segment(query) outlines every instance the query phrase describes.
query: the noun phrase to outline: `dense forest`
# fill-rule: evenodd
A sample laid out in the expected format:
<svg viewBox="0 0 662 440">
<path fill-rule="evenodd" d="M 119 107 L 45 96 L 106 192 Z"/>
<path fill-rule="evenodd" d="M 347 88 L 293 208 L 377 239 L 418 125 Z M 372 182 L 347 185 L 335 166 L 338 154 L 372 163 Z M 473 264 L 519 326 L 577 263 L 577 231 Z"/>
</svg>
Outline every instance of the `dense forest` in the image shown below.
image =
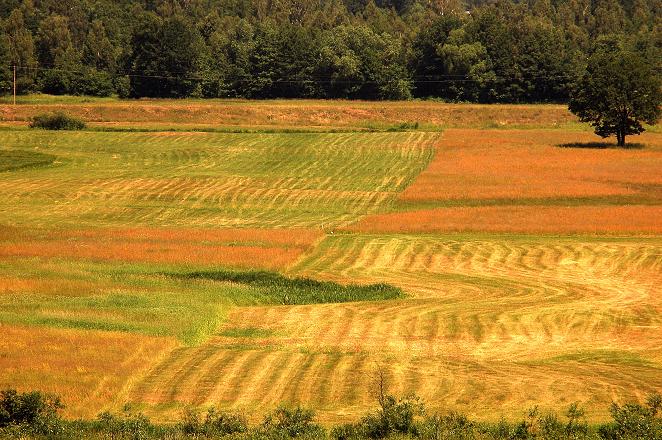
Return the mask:
<svg viewBox="0 0 662 440">
<path fill-rule="evenodd" d="M 18 92 L 131 97 L 194 97 L 391 99 L 438 98 L 450 101 L 493 102 L 564 102 L 595 44 L 605 39 L 617 39 L 640 53 L 659 70 L 662 51 L 662 16 L 659 0 L 195 0 L 0 0 L 0 93 L 11 93 L 14 65 L 16 68 Z"/>
</svg>

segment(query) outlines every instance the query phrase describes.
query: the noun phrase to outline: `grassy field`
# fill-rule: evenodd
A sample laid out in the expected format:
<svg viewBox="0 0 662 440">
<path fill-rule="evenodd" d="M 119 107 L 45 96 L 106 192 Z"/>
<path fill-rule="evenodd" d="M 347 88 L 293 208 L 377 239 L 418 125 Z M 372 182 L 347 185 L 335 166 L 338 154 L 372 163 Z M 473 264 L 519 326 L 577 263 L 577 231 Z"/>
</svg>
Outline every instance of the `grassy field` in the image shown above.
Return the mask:
<svg viewBox="0 0 662 440">
<path fill-rule="evenodd" d="M 23 98 L 17 107 L 0 103 L 0 330 L 0 386 L 60 392 L 70 417 L 93 417 L 102 410 L 118 410 L 127 402 L 159 420 L 174 420 L 186 406 L 217 406 L 247 413 L 254 421 L 280 403 L 300 403 L 315 409 L 323 422 L 350 421 L 375 406 L 373 378 L 378 369 L 386 371 L 394 394 L 418 393 L 432 410 L 460 410 L 478 419 L 522 416 L 521 410 L 534 405 L 559 410 L 576 400 L 587 406 L 589 420 L 605 420 L 610 401 L 641 400 L 647 393 L 662 389 L 662 191 L 662 135 L 656 130 L 631 140 L 637 144 L 629 149 L 607 148 L 561 106 L 476 106 L 421 102 L 391 103 L 300 101 L 123 101 L 36 96 Z M 32 114 L 60 108 L 91 121 L 90 129 L 79 132 L 48 132 L 27 129 L 24 123 Z"/>
<path fill-rule="evenodd" d="M 315 101 L 277 100 L 264 101 L 228 100 L 159 100 L 119 101 L 102 98 L 85 98 L 75 97 L 63 98 L 38 95 L 18 98 L 20 105 L 16 107 L 9 105 L 10 99 L 0 100 L 6 104 L 0 108 L 0 126 L 10 127 L 25 126 L 30 117 L 45 111 L 65 110 L 83 118 L 96 129 L 217 130 L 239 129 L 254 130 L 309 130 L 316 131 L 339 130 L 383 130 L 396 127 L 403 123 L 419 123 L 419 128 L 428 131 L 436 131 L 446 127 L 501 128 L 525 127 L 530 128 L 560 128 L 577 129 L 582 127 L 563 105 L 509 105 L 447 104 L 435 102 L 387 102 L 379 103 L 360 101 Z"/>
</svg>

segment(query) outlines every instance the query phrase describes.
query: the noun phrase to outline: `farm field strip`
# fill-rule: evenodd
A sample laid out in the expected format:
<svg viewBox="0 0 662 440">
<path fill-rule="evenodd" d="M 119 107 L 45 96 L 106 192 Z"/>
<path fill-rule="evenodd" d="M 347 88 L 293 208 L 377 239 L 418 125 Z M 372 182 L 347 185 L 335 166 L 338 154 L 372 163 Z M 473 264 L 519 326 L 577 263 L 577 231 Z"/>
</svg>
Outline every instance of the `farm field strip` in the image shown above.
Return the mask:
<svg viewBox="0 0 662 440">
<path fill-rule="evenodd" d="M 573 400 L 585 400 L 588 395 L 596 402 L 605 403 L 615 396 L 621 399 L 637 397 L 660 386 L 660 362 L 646 358 L 645 346 L 635 351 L 616 345 L 595 349 L 596 343 L 588 334 L 582 341 L 572 340 L 572 334 L 581 332 L 576 327 L 550 346 L 549 338 L 536 344 L 525 344 L 539 336 L 530 334 L 516 342 L 517 334 L 496 337 L 487 329 L 483 341 L 477 341 L 464 321 L 449 311 L 448 306 L 429 300 L 412 300 L 397 304 L 359 304 L 235 309 L 226 326 L 252 325 L 273 332 L 272 336 L 243 338 L 212 337 L 201 347 L 183 349 L 160 363 L 130 394 L 131 402 L 144 403 L 147 413 L 163 414 L 164 405 L 175 411 L 188 405 L 217 405 L 222 408 L 252 413 L 257 409 L 262 412 L 283 402 L 313 406 L 324 421 L 337 422 L 349 414 L 356 415 L 373 408 L 372 379 L 380 365 L 390 374 L 390 390 L 400 395 L 415 392 L 423 398 L 430 408 L 437 410 L 457 409 L 484 418 L 486 413 L 516 416 L 523 406 L 536 404 L 557 408 Z M 605 417 L 598 405 L 590 417 Z M 503 343 L 499 353 L 489 347 Z M 519 345 L 519 351 L 510 350 Z"/>
<path fill-rule="evenodd" d="M 508 336 L 514 347 L 504 340 L 489 349 L 514 353 L 523 348 L 516 346 L 523 340 L 530 344 L 567 342 L 566 337 L 579 327 L 583 330 L 577 335 L 589 346 L 602 340 L 608 347 L 617 339 L 627 346 L 628 338 L 637 336 L 637 347 L 657 347 L 660 343 L 655 334 L 660 325 L 658 293 L 662 249 L 659 240 L 627 242 L 597 242 L 554 239 L 554 243 L 500 238 L 476 238 L 397 236 L 386 238 L 371 236 L 329 238 L 306 260 L 297 267 L 298 272 L 321 277 L 359 278 L 368 281 L 380 280 L 398 285 L 420 298 L 436 299 L 465 323 L 466 330 L 476 326 L 475 333 L 488 340 L 491 333 L 498 337 Z M 331 260 L 344 249 L 348 252 L 339 265 Z"/>
<path fill-rule="evenodd" d="M 553 206 L 539 205 L 485 206 L 434 208 L 401 212 L 369 215 L 343 229 L 346 231 L 376 233 L 418 233 L 479 232 L 544 234 L 551 235 L 558 234 L 655 235 L 662 233 L 662 225 L 658 219 L 662 217 L 662 205 L 626 205 L 570 206 Z"/>
<path fill-rule="evenodd" d="M 519 199 L 537 199 L 542 206 L 548 200 L 560 200 L 559 204 L 575 198 L 584 199 L 617 196 L 626 204 L 631 196 L 662 202 L 660 164 L 662 157 L 662 133 L 649 133 L 633 138 L 633 142 L 643 143 L 643 149 L 588 148 L 593 143 L 599 143 L 600 138 L 591 133 L 553 130 L 489 130 L 447 129 L 444 134 L 433 161 L 399 197 L 400 202 L 415 209 L 416 203 L 425 203 L 429 206 L 455 201 L 459 204 L 463 200 L 480 201 L 503 200 L 502 204 L 516 204 Z M 580 147 L 561 147 L 576 144 Z"/>
<path fill-rule="evenodd" d="M 662 174 L 659 167 L 662 162 L 662 134 L 649 132 L 635 139 L 639 146 L 631 149 L 606 149 L 593 147 L 600 138 L 590 133 L 576 133 L 551 130 L 488 130 L 450 129 L 445 131 L 432 162 L 399 196 L 391 211 L 372 214 L 347 227 L 348 231 L 380 233 L 424 233 L 473 232 L 567 234 L 662 234 Z"/>
<path fill-rule="evenodd" d="M 321 231 L 300 229 L 280 230 L 257 229 L 223 230 L 208 230 L 139 228 L 109 229 L 100 228 L 81 230 L 57 229 L 38 230 L 25 228 L 3 228 L 7 231 L 0 243 L 0 258 L 14 257 L 61 258 L 85 260 L 148 263 L 183 264 L 189 266 L 228 266 L 244 268 L 282 269 L 293 263 L 322 237 Z"/>
<path fill-rule="evenodd" d="M 123 333 L 28 327 L 0 324 L 0 330 L 4 336 L 0 340 L 0 388 L 38 389 L 59 394 L 66 405 L 67 414 L 71 417 L 95 417 L 102 409 L 113 409 L 124 404 L 128 397 L 127 393 L 133 379 L 145 374 L 155 360 L 159 360 L 178 344 L 173 338 L 153 337 Z"/>
<path fill-rule="evenodd" d="M 402 394 L 416 391 L 432 409 L 457 409 L 483 418 L 487 408 L 491 414 L 520 415 L 512 412 L 533 404 L 558 408 L 574 400 L 592 399 L 595 418 L 604 417 L 610 399 L 637 398 L 661 385 L 662 349 L 658 335 L 661 324 L 657 287 L 662 280 L 662 243 L 658 238 L 546 237 L 457 234 L 444 236 L 343 234 L 328 237 L 288 273 L 339 280 L 387 282 L 404 287 L 414 298 L 386 302 L 237 308 L 233 310 L 223 328 L 238 330 L 233 338 L 222 331 L 199 347 L 182 349 L 151 371 L 130 396 L 133 401 L 147 403 L 146 411 L 159 415 L 161 406 L 220 403 L 223 408 L 248 411 L 289 401 L 314 406 L 325 421 L 338 422 L 348 412 L 356 415 L 374 406 L 370 379 L 380 364 L 391 374 L 392 391 Z M 265 380 L 264 370 L 287 382 L 288 388 L 274 385 L 273 379 Z M 224 377 L 211 384 L 210 373 L 222 369 Z M 244 365 L 246 358 L 251 369 L 223 367 L 228 363 Z M 232 389 L 221 396 L 215 389 Z"/>
<path fill-rule="evenodd" d="M 2 132 L 0 138 L 5 147 L 21 149 L 38 148 L 56 156 L 55 166 L 44 169 L 5 173 L 0 180 L 0 196 L 13 207 L 11 218 L 0 216 L 0 223 L 36 226 L 57 225 L 124 226 L 245 227 L 264 228 L 337 226 L 348 223 L 360 215 L 376 211 L 380 206 L 390 202 L 430 160 L 438 134 L 413 133 L 236 135 L 228 134 L 197 133 L 193 136 L 163 136 L 159 133 L 79 133 L 51 134 L 28 132 Z"/>
<path fill-rule="evenodd" d="M 178 100 L 142 100 L 129 103 L 120 101 L 99 100 L 90 103 L 70 101 L 52 102 L 53 98 L 47 97 L 29 98 L 18 106 L 0 105 L 0 121 L 5 124 L 25 123 L 33 115 L 47 111 L 64 110 L 100 127 L 151 128 L 166 130 L 173 127 L 198 128 L 232 127 L 253 129 L 258 128 L 278 128 L 293 129 L 310 128 L 319 130 L 345 128 L 353 129 L 386 128 L 405 122 L 419 122 L 422 128 L 455 127 L 485 128 L 542 127 L 575 129 L 582 127 L 564 105 L 505 105 L 453 104 L 429 102 L 374 102 L 348 101 L 336 102 L 308 100 L 274 100 L 266 102 L 246 101 L 188 101 L 184 103 Z"/>
</svg>

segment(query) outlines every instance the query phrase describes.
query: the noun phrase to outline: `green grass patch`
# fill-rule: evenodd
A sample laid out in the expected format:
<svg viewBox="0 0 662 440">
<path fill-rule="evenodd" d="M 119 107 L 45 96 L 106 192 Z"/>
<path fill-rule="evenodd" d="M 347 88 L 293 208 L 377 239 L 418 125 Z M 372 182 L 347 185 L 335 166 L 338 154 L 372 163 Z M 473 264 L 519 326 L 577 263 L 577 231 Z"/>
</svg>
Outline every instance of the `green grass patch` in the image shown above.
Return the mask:
<svg viewBox="0 0 662 440">
<path fill-rule="evenodd" d="M 217 334 L 231 307 L 270 304 L 309 304 L 313 303 L 380 300 L 398 298 L 404 295 L 400 289 L 385 284 L 345 286 L 335 283 L 302 278 L 291 279 L 272 272 L 236 272 L 225 270 L 210 272 L 195 271 L 179 272 L 180 267 L 158 265 L 59 260 L 55 259 L 18 258 L 4 261 L 0 264 L 0 274 L 25 279 L 38 279 L 48 284 L 57 281 L 60 285 L 54 290 L 43 290 L 37 287 L 15 295 L 0 295 L 0 323 L 79 329 L 133 332 L 156 336 L 175 336 L 187 345 L 197 345 L 213 334 Z M 241 338 L 268 336 L 267 331 L 254 328 L 221 330 L 225 336 Z"/>
<path fill-rule="evenodd" d="M 27 170 L 18 178 L 6 172 L 0 176 L 5 182 L 0 194 L 0 223 L 36 227 L 70 226 L 79 227 L 117 227 L 132 226 L 205 228 L 209 227 L 254 228 L 333 228 L 355 220 L 392 202 L 406 186 L 431 160 L 438 135 L 433 133 L 314 133 L 120 132 L 13 130 L 0 132 L 0 144 L 11 151 L 36 149 L 58 158 L 59 166 L 36 170 Z M 23 192 L 24 179 L 34 177 L 36 181 L 29 192 Z M 20 205 L 14 202 L 17 191 L 22 199 Z"/>
<path fill-rule="evenodd" d="M 657 365 L 652 362 L 644 358 L 635 352 L 619 350 L 587 350 L 571 353 L 569 353 L 529 363 L 534 364 L 548 364 L 568 362 L 575 362 L 591 364 L 599 363 L 635 367 L 651 367 Z"/>
<path fill-rule="evenodd" d="M 262 338 L 271 336 L 275 333 L 272 330 L 253 327 L 248 327 L 244 328 L 230 328 L 222 330 L 218 335 L 233 338 Z"/>
<path fill-rule="evenodd" d="M 257 289 L 260 297 L 264 302 L 288 305 L 301 304 L 330 303 L 336 303 L 358 301 L 373 301 L 403 298 L 404 294 L 401 289 L 384 283 L 365 285 L 351 284 L 345 285 L 328 281 L 320 281 L 308 278 L 290 278 L 274 272 L 260 271 L 247 271 L 243 272 L 227 271 L 203 271 L 205 272 L 177 273 L 170 275 L 180 279 L 203 280 L 244 285 Z"/>
<path fill-rule="evenodd" d="M 0 150 L 0 172 L 11 171 L 33 168 L 44 167 L 51 165 L 55 160 L 57 156 L 32 151 L 20 150 Z"/>
</svg>

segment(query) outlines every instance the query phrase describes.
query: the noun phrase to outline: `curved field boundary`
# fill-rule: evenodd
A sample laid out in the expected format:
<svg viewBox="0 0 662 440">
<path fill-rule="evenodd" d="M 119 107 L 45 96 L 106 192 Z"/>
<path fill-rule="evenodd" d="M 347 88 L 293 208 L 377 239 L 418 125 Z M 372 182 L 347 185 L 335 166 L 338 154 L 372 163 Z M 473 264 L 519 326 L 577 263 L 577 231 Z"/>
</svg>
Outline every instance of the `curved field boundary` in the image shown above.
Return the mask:
<svg viewBox="0 0 662 440">
<path fill-rule="evenodd" d="M 130 395 L 133 401 L 147 403 L 152 411 L 165 406 L 212 405 L 261 414 L 281 402 L 302 403 L 318 410 L 323 420 L 334 421 L 356 416 L 375 406 L 371 379 L 380 365 L 389 372 L 391 391 L 400 394 L 416 392 L 434 409 L 457 409 L 479 417 L 517 416 L 520 408 L 536 404 L 561 410 L 570 401 L 591 399 L 597 411 L 588 417 L 604 418 L 609 402 L 641 397 L 660 386 L 662 366 L 660 304 L 662 245 L 659 239 L 599 239 L 472 236 L 342 235 L 329 237 L 290 271 L 294 273 L 339 280 L 385 281 L 404 287 L 414 298 L 386 302 L 238 308 L 232 312 L 224 330 L 200 347 L 182 349 L 155 367 Z"/>
</svg>

